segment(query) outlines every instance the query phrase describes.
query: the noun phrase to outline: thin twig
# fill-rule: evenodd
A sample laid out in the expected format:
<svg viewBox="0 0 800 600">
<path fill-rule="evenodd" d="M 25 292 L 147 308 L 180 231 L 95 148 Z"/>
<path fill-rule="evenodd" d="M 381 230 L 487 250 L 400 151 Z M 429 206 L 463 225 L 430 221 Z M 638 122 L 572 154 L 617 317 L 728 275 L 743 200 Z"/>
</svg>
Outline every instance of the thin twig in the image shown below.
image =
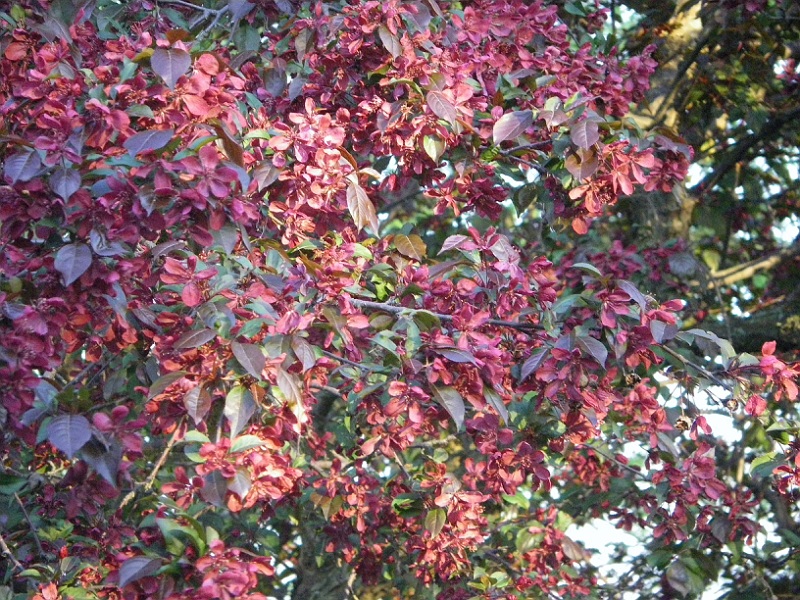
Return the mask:
<svg viewBox="0 0 800 600">
<path fill-rule="evenodd" d="M 354 367 L 366 372 L 372 372 L 385 374 L 391 372 L 387 369 L 367 365 L 365 364 L 356 362 L 322 349 L 322 354 L 332 359 Z"/>
<path fill-rule="evenodd" d="M 356 306 L 364 308 L 369 308 L 395 314 L 407 314 L 412 315 L 420 313 L 432 314 L 440 320 L 446 322 L 451 322 L 455 320 L 454 316 L 434 312 L 424 309 L 417 309 L 364 300 L 355 299 L 351 299 L 351 303 Z M 485 324 L 522 330 L 543 330 L 542 326 L 536 324 L 506 321 L 495 319 L 488 319 Z"/>
<path fill-rule="evenodd" d="M 686 365 L 691 367 L 711 380 L 718 385 L 729 391 L 733 389 L 731 385 L 718 377 L 712 372 L 688 359 L 677 352 L 666 346 L 659 347 L 666 353 L 682 362 Z"/>
<path fill-rule="evenodd" d="M 184 420 L 178 422 L 175 430 L 152 470 L 142 486 L 145 490 L 149 491 L 152 487 L 159 471 L 165 462 L 169 454 L 177 441 L 177 438 Z M 135 496 L 135 489 L 129 492 L 123 499 L 118 510 L 121 510 L 131 502 Z"/>
<path fill-rule="evenodd" d="M 21 564 L 9 548 L 1 534 L 0 535 L 0 549 L 4 555 L 7 555 L 16 569 L 20 571 L 24 571 L 25 567 Z"/>
<path fill-rule="evenodd" d="M 41 541 L 38 535 L 37 530 L 32 521 L 25 507 L 18 494 L 15 491 L 14 496 L 17 502 L 30 529 L 32 534 L 38 551 L 40 556 L 44 556 L 44 550 L 42 546 Z"/>
<path fill-rule="evenodd" d="M 144 487 L 145 490 L 150 490 L 152 487 L 157 476 L 158 472 L 165 462 L 169 454 L 177 441 L 178 435 L 184 422 L 182 420 L 177 423 L 176 428 L 165 448 L 145 482 Z"/>
</svg>

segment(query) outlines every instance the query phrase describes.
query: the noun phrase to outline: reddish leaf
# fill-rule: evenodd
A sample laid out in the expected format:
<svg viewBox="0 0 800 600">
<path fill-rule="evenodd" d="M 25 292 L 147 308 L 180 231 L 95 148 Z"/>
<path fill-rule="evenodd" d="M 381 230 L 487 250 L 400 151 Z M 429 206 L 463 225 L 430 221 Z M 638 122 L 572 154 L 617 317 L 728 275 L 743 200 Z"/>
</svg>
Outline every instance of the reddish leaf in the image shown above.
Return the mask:
<svg viewBox="0 0 800 600">
<path fill-rule="evenodd" d="M 55 269 L 62 275 L 65 286 L 69 286 L 88 270 L 92 262 L 92 253 L 90 248 L 86 244 L 78 243 L 74 243 L 62 247 L 56 255 L 54 262 Z"/>
<path fill-rule="evenodd" d="M 368 225 L 376 235 L 379 229 L 377 214 L 374 206 L 369 198 L 366 191 L 361 185 L 354 181 L 350 181 L 347 190 L 347 197 L 348 209 L 359 231 Z"/>
<path fill-rule="evenodd" d="M 52 418 L 48 425 L 47 434 L 47 438 L 53 446 L 65 453 L 71 460 L 79 450 L 88 442 L 91 437 L 91 426 L 89 421 L 84 416 L 78 415 L 60 415 Z"/>
<path fill-rule="evenodd" d="M 171 129 L 164 129 L 160 130 L 154 130 L 142 132 L 134 135 L 129 138 L 123 143 L 123 147 L 128 150 L 131 155 L 135 156 L 140 153 L 159 149 L 164 147 L 173 139 L 175 132 Z"/>
<path fill-rule="evenodd" d="M 637 287 L 632 282 L 625 280 L 619 280 L 616 285 L 626 293 L 639 305 L 642 311 L 647 310 L 647 301 L 645 297 Z"/>
<path fill-rule="evenodd" d="M 427 104 L 433 113 L 438 117 L 453 126 L 457 124 L 458 113 L 455 106 L 443 93 L 434 90 L 428 93 L 426 97 Z"/>
<path fill-rule="evenodd" d="M 245 369 L 252 376 L 259 380 L 263 379 L 262 372 L 266 365 L 266 358 L 258 345 L 233 341 L 231 347 L 234 355 L 237 360 Z"/>
<path fill-rule="evenodd" d="M 432 389 L 433 397 L 447 410 L 459 431 L 462 427 L 465 416 L 465 406 L 463 398 L 459 392 L 454 387 L 434 386 Z"/>
<path fill-rule="evenodd" d="M 191 55 L 185 50 L 177 48 L 165 48 L 159 47 L 154 50 L 150 60 L 153 71 L 162 78 L 165 83 L 170 89 L 174 89 L 179 78 L 184 75 L 191 65 Z"/>
<path fill-rule="evenodd" d="M 498 145 L 507 140 L 512 140 L 520 136 L 533 122 L 533 114 L 531 110 L 524 110 L 505 114 L 493 125 L 493 141 L 494 145 Z"/>
<path fill-rule="evenodd" d="M 253 178 L 256 182 L 258 186 L 258 191 L 262 191 L 268 187 L 278 179 L 280 172 L 270 161 L 263 161 L 255 167 L 253 174 Z"/>
<path fill-rule="evenodd" d="M 572 125 L 570 132 L 570 136 L 574 144 L 583 149 L 589 149 L 600 140 L 598 122 L 593 119 L 586 119 Z"/>
</svg>

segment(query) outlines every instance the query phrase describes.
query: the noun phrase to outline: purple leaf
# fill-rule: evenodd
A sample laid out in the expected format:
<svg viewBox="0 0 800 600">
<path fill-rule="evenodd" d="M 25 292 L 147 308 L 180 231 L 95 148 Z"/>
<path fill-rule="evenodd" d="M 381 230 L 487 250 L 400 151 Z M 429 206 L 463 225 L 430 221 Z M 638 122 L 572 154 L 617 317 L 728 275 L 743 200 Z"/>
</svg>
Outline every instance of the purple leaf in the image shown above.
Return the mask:
<svg viewBox="0 0 800 600">
<path fill-rule="evenodd" d="M 590 177 L 595 173 L 599 166 L 599 162 L 596 154 L 593 149 L 586 150 L 580 149 L 575 153 L 570 154 L 565 161 L 565 167 L 576 180 L 581 181 Z"/>
<path fill-rule="evenodd" d="M 399 57 L 402 53 L 402 49 L 399 38 L 394 34 L 384 25 L 380 25 L 378 28 L 378 35 L 383 45 L 393 58 Z"/>
<path fill-rule="evenodd" d="M 20 181 L 24 182 L 30 180 L 37 175 L 42 165 L 41 160 L 37 152 L 31 148 L 19 153 L 14 154 L 5 159 L 4 168 L 4 175 L 8 178 L 12 184 L 16 183 Z"/>
<path fill-rule="evenodd" d="M 303 338 L 296 334 L 292 336 L 291 345 L 293 351 L 298 360 L 300 360 L 304 371 L 311 369 L 316 363 L 316 357 L 312 346 Z"/>
<path fill-rule="evenodd" d="M 235 438 L 245 427 L 255 412 L 256 404 L 252 394 L 249 389 L 239 385 L 235 385 L 227 395 L 223 413 L 230 425 L 230 437 Z"/>
<path fill-rule="evenodd" d="M 142 557 L 133 557 L 128 559 L 120 565 L 119 572 L 119 581 L 118 586 L 122 588 L 138 580 L 155 574 L 161 566 L 161 559 Z"/>
<path fill-rule="evenodd" d="M 526 379 L 533 373 L 536 371 L 546 357 L 549 351 L 549 348 L 540 348 L 533 351 L 530 357 L 522 364 L 520 375 L 520 383 Z"/>
<path fill-rule="evenodd" d="M 84 417 L 80 415 L 61 415 L 53 417 L 49 424 L 47 432 L 47 439 L 58 449 L 65 453 L 71 460 L 79 450 L 88 442 L 91 437 L 91 427 L 89 421 Z"/>
<path fill-rule="evenodd" d="M 62 247 L 56 255 L 54 262 L 55 269 L 62 275 L 65 286 L 69 286 L 88 270 L 92 262 L 92 254 L 91 249 L 87 245 L 80 243 L 74 243 Z"/>
<path fill-rule="evenodd" d="M 154 72 L 162 78 L 165 83 L 170 89 L 174 89 L 179 78 L 184 75 L 191 65 L 191 55 L 185 50 L 177 48 L 164 48 L 158 47 L 153 52 L 151 59 L 151 66 Z"/>
<path fill-rule="evenodd" d="M 457 234 L 448 237 L 444 242 L 441 249 L 438 254 L 441 254 L 454 248 L 458 248 L 469 239 L 467 236 Z"/>
<path fill-rule="evenodd" d="M 630 296 L 630 298 L 636 302 L 640 307 L 642 311 L 647 311 L 647 301 L 645 297 L 637 287 L 632 282 L 625 280 L 620 280 L 616 283 L 618 287 Z"/>
<path fill-rule="evenodd" d="M 504 141 L 517 138 L 533 123 L 533 114 L 531 110 L 525 110 L 521 111 L 517 111 L 505 114 L 493 125 L 493 141 L 494 145 L 498 145 Z"/>
<path fill-rule="evenodd" d="M 266 358 L 258 345 L 233 341 L 231 347 L 234 355 L 237 360 L 248 373 L 259 380 L 263 379 L 262 371 L 266 365 Z"/>
<path fill-rule="evenodd" d="M 51 189 L 65 201 L 69 199 L 74 193 L 80 189 L 81 183 L 81 177 L 77 170 L 60 167 L 54 171 L 50 177 L 49 182 Z"/>
<path fill-rule="evenodd" d="M 174 137 L 174 130 L 170 129 L 163 129 L 161 130 L 154 130 L 138 133 L 130 137 L 123 143 L 123 147 L 128 150 L 131 155 L 135 156 L 141 153 L 162 148 L 168 144 Z"/>
<path fill-rule="evenodd" d="M 576 341 L 577 345 L 584 351 L 590 354 L 600 365 L 604 367 L 608 356 L 608 351 L 604 344 L 598 340 L 589 336 L 579 336 Z"/>
<path fill-rule="evenodd" d="M 148 392 L 148 399 L 151 399 L 165 391 L 170 385 L 186 375 L 186 371 L 175 371 L 163 375 L 154 381 L 151 385 Z"/>
<path fill-rule="evenodd" d="M 196 348 L 201 346 L 215 338 L 217 334 L 215 330 L 208 328 L 190 331 L 185 333 L 175 342 L 175 348 Z"/>
<path fill-rule="evenodd" d="M 434 351 L 452 362 L 462 364 L 477 364 L 476 358 L 469 352 L 456 348 L 435 348 Z"/>
<path fill-rule="evenodd" d="M 485 385 L 484 390 L 484 397 L 489 405 L 496 411 L 501 418 L 504 424 L 508 425 L 509 421 L 509 414 L 501 396 L 493 389 Z"/>
</svg>

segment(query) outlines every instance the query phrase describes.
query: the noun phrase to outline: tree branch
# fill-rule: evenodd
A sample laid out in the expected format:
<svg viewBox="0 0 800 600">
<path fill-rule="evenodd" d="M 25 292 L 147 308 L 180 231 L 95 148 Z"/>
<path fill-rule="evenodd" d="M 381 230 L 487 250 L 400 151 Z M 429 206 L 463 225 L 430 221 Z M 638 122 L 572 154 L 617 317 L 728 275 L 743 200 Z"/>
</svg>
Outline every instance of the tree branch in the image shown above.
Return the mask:
<svg viewBox="0 0 800 600">
<path fill-rule="evenodd" d="M 789 111 L 775 114 L 758 132 L 748 135 L 736 143 L 728 154 L 720 159 L 714 170 L 697 184 L 691 188 L 691 192 L 695 194 L 713 189 L 726 174 L 747 156 L 751 149 L 775 136 L 780 134 L 785 126 L 800 117 L 800 106 Z"/>
<path fill-rule="evenodd" d="M 425 313 L 433 315 L 443 322 L 452 322 L 456 318 L 452 315 L 448 315 L 434 312 L 424 309 L 416 309 L 365 300 L 351 299 L 351 303 L 355 306 L 363 308 L 369 308 L 398 315 L 405 314 L 413 315 L 419 313 Z M 516 329 L 524 331 L 535 330 L 543 330 L 542 326 L 531 323 L 514 322 L 495 319 L 488 319 L 485 324 Z"/>
</svg>

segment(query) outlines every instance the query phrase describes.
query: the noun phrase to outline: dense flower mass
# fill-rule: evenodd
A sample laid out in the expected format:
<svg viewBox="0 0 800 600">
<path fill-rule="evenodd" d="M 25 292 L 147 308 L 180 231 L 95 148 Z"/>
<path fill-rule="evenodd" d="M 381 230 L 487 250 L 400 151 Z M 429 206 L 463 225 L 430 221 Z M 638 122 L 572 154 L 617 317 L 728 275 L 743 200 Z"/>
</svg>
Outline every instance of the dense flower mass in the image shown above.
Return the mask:
<svg viewBox="0 0 800 600">
<path fill-rule="evenodd" d="M 756 420 L 773 401 L 796 401 L 798 369 L 765 344 L 761 358 L 727 356 L 723 374 L 713 374 L 684 357 L 692 344 L 727 349 L 719 338 L 697 329 L 679 333 L 683 301 L 655 299 L 639 290 L 663 275 L 643 268 L 636 249 L 620 243 L 596 256 L 513 238 L 507 208 L 527 187 L 565 235 L 583 234 L 622 197 L 638 190 L 667 190 L 686 175 L 691 151 L 676 141 L 635 131 L 622 119 L 648 89 L 653 47 L 629 58 L 573 37 L 559 3 L 485 0 L 455 4 L 431 2 L 267 3 L 104 2 L 73 11 L 30 0 L 3 14 L 0 72 L 0 238 L 0 427 L 0 499 L 13 498 L 24 512 L 0 518 L 1 542 L 14 544 L 12 578 L 39 598 L 224 598 L 311 597 L 316 584 L 351 591 L 393 581 L 441 598 L 581 597 L 598 582 L 587 551 L 566 533 L 578 511 L 556 500 L 595 495 L 586 515 L 611 514 L 625 528 L 650 527 L 663 546 L 700 536 L 703 546 L 751 540 L 757 531 L 752 499 L 718 478 L 708 425 L 700 415 L 685 426 L 665 409 L 663 391 L 734 380 L 747 391 L 745 413 Z M 798 487 L 797 453 L 777 469 L 782 493 Z M 629 466 L 622 444 L 641 443 L 647 464 Z M 588 32 L 600 32 L 607 10 L 587 13 Z M 202 26 L 211 18 L 231 23 L 232 33 Z"/>
</svg>

